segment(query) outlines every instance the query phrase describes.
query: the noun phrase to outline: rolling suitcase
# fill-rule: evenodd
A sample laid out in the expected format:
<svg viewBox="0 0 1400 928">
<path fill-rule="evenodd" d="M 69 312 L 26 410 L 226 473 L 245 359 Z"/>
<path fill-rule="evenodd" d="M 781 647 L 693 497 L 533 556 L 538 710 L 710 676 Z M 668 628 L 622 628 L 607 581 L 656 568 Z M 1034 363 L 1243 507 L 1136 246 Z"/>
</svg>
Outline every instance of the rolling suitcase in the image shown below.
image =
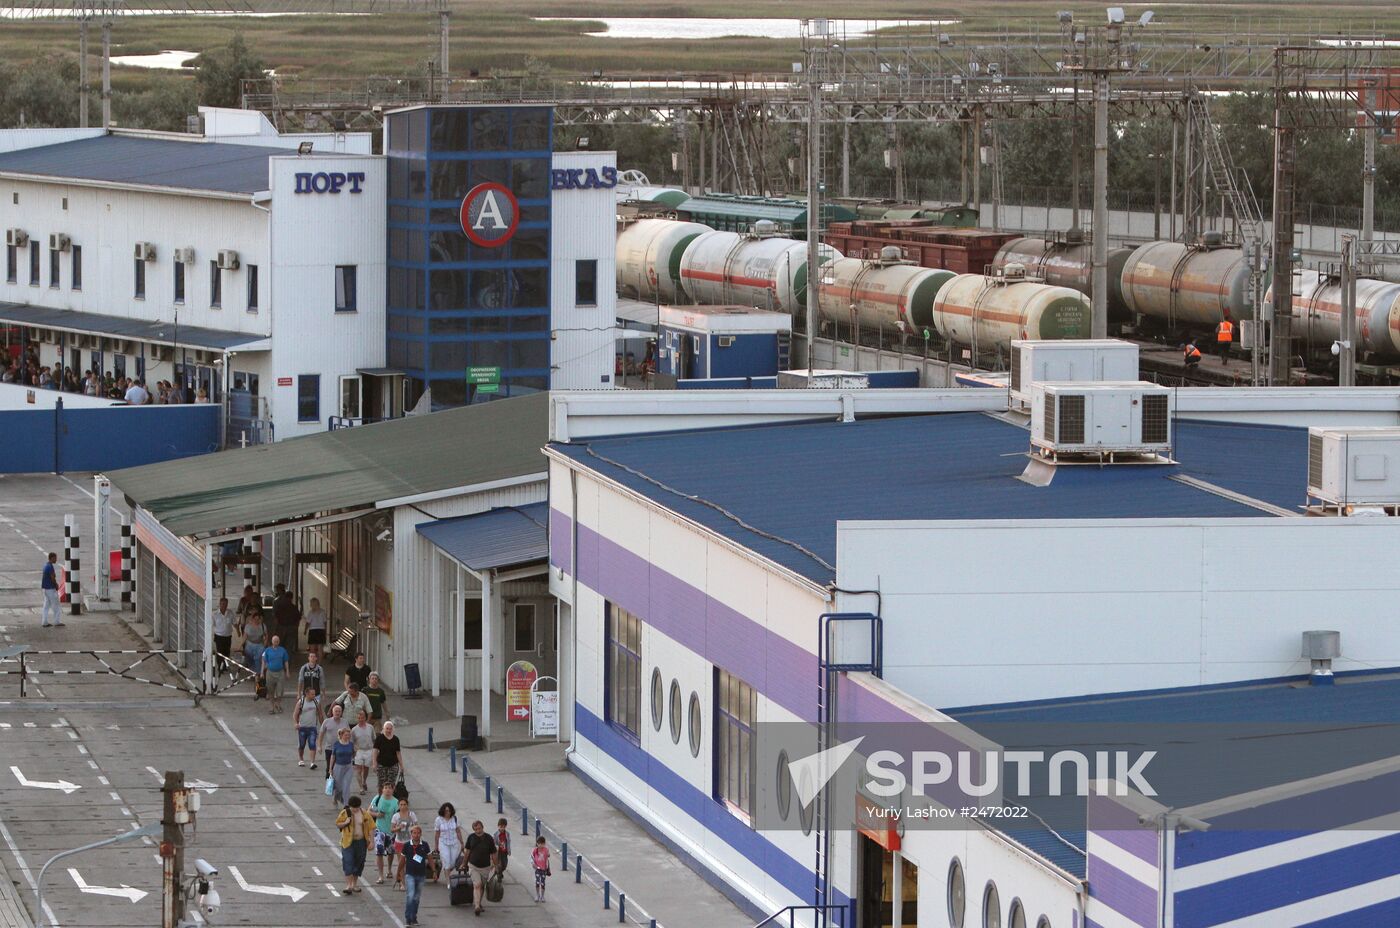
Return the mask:
<svg viewBox="0 0 1400 928">
<path fill-rule="evenodd" d="M 470 876 L 466 872 L 454 871 L 449 876 L 450 905 L 454 906 L 465 905 L 473 905 L 473 888 Z"/>
</svg>

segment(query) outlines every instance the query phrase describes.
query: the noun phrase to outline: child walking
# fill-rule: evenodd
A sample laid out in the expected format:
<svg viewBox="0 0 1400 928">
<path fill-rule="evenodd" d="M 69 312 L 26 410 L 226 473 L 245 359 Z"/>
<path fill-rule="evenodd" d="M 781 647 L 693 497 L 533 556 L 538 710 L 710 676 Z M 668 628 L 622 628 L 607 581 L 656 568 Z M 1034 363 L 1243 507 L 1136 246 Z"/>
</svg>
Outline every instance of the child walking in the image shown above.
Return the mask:
<svg viewBox="0 0 1400 928">
<path fill-rule="evenodd" d="M 534 871 L 536 897 L 536 901 L 543 903 L 545 899 L 546 878 L 551 875 L 550 860 L 550 855 L 544 836 L 536 839 L 536 845 L 531 852 L 531 859 Z"/>
</svg>

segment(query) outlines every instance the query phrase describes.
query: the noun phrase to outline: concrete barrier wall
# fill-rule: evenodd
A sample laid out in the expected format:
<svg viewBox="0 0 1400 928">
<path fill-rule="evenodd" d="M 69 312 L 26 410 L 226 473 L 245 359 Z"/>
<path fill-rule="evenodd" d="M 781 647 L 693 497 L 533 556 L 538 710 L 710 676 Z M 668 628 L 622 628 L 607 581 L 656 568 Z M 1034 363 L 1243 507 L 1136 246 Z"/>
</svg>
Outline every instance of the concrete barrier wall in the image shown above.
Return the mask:
<svg viewBox="0 0 1400 928">
<path fill-rule="evenodd" d="M 93 408 L 69 408 L 66 395 L 58 394 L 65 400 L 62 408 L 13 410 L 0 407 L 0 473 L 58 473 L 74 471 L 105 471 L 203 454 L 219 449 L 220 409 L 215 405 L 160 406 Z"/>
<path fill-rule="evenodd" d="M 20 410 L 53 409 L 60 397 L 66 409 L 89 408 L 105 408 L 122 404 L 123 401 L 43 389 L 13 384 L 0 384 L 0 410 Z"/>
</svg>

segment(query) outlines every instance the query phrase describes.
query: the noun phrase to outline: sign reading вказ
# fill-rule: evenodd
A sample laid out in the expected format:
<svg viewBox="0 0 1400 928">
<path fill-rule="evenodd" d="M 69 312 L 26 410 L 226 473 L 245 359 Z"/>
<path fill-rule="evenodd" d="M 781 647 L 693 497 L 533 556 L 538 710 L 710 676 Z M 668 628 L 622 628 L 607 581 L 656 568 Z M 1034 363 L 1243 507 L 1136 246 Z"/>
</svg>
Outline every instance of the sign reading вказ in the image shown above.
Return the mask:
<svg viewBox="0 0 1400 928">
<path fill-rule="evenodd" d="M 618 180 L 617 168 L 610 166 L 605 166 L 599 169 L 590 168 L 582 169 L 551 169 L 551 190 L 579 189 L 610 189 L 616 187 Z"/>
<path fill-rule="evenodd" d="M 358 194 L 362 192 L 361 184 L 365 181 L 366 176 L 365 172 L 315 172 L 317 173 L 301 172 L 295 174 L 295 194 L 313 193 L 328 193 L 337 194 L 348 185 L 348 193 Z"/>
</svg>

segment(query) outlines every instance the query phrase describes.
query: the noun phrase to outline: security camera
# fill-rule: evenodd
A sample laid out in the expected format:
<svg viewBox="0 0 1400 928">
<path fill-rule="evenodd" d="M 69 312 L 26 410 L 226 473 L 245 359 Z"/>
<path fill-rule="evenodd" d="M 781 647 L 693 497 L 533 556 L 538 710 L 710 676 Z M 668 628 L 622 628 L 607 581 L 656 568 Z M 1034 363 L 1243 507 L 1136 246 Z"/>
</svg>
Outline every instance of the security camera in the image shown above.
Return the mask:
<svg viewBox="0 0 1400 928">
<path fill-rule="evenodd" d="M 1340 342 L 1334 341 L 1331 346 L 1331 354 L 1334 356 L 1340 356 L 1341 347 Z"/>
<path fill-rule="evenodd" d="M 210 916 L 214 915 L 219 909 L 221 905 L 221 899 L 216 889 L 212 889 L 202 897 L 200 901 L 200 909 L 205 915 Z"/>
<path fill-rule="evenodd" d="M 217 877 L 220 870 L 201 858 L 195 860 L 195 867 L 200 876 L 207 878 Z"/>
<path fill-rule="evenodd" d="M 392 534 L 392 529 L 386 528 L 376 535 L 376 541 L 383 542 L 388 540 Z"/>
</svg>

